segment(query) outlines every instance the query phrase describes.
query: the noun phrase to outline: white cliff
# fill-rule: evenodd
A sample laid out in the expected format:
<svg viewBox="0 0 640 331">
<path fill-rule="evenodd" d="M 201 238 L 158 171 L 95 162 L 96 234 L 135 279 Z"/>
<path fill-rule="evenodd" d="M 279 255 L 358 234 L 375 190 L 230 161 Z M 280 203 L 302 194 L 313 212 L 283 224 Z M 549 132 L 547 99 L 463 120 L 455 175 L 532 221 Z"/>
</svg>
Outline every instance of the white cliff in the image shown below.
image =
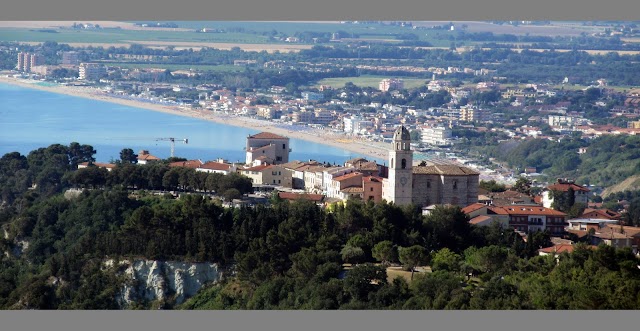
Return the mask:
<svg viewBox="0 0 640 331">
<path fill-rule="evenodd" d="M 171 301 L 178 305 L 195 294 L 205 284 L 221 280 L 223 273 L 219 265 L 212 263 L 190 263 L 174 261 L 137 260 L 133 261 L 123 261 L 119 263 L 121 268 L 125 268 L 124 273 L 128 278 L 117 298 L 118 304 L 123 308 L 135 302 L 142 301 Z M 110 260 L 105 262 L 105 266 L 112 267 L 114 262 Z"/>
</svg>

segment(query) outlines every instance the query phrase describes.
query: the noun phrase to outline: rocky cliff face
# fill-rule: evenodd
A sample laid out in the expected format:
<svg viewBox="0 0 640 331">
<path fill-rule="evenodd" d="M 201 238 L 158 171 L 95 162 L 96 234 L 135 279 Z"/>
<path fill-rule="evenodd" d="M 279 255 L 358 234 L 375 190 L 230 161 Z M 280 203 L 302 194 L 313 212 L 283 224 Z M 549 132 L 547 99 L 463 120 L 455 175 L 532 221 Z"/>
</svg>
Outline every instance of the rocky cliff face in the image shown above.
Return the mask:
<svg viewBox="0 0 640 331">
<path fill-rule="evenodd" d="M 118 304 L 124 308 L 135 302 L 144 301 L 169 301 L 179 304 L 195 294 L 204 284 L 220 281 L 224 273 L 216 263 L 190 263 L 171 261 L 137 260 L 134 261 L 121 261 L 118 269 L 123 270 L 128 279 L 117 297 Z M 105 261 L 106 266 L 113 267 L 114 261 Z"/>
</svg>

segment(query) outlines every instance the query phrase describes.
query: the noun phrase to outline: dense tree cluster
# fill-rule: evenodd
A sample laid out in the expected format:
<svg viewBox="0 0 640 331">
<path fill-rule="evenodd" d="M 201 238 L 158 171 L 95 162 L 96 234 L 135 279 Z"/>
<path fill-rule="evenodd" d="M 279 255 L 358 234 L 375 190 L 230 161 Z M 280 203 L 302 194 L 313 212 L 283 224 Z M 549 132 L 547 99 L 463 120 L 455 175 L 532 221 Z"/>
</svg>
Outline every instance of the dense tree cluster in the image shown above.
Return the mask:
<svg viewBox="0 0 640 331">
<path fill-rule="evenodd" d="M 234 276 L 206 289 L 180 307 L 194 309 L 556 309 L 601 308 L 637 309 L 640 275 L 637 258 L 628 251 L 604 247 L 594 250 L 578 247 L 573 254 L 561 256 L 558 265 L 553 258 L 537 257 L 537 249 L 550 246 L 549 233 L 530 234 L 526 242 L 512 230 L 498 226 L 474 227 L 458 207 L 438 207 L 425 217 L 419 208 L 353 200 L 324 209 L 307 200 L 288 202 L 273 196 L 270 205 L 225 209 L 217 202 L 201 194 L 184 194 L 179 198 L 139 194 L 133 196 L 121 185 L 111 186 L 106 183 L 102 189 L 87 190 L 75 195 L 52 193 L 46 196 L 22 186 L 18 197 L 0 210 L 0 224 L 7 237 L 0 240 L 0 307 L 18 309 L 117 309 L 115 298 L 126 277 L 117 270 L 103 267 L 104 258 L 145 258 L 149 259 L 216 262 L 235 270 Z M 51 146 L 40 151 L 45 161 L 40 166 L 70 170 L 71 162 L 65 147 Z M 29 158 L 6 154 L 2 164 L 30 171 Z M 385 266 L 398 263 L 415 275 L 406 279 L 389 277 Z M 416 272 L 416 266 L 430 265 L 434 273 Z M 117 168 L 137 167 L 124 163 Z M 91 167 L 72 172 L 92 171 Z M 344 262 L 353 264 L 345 270 Z M 613 291 L 624 287 L 627 291 Z"/>
</svg>

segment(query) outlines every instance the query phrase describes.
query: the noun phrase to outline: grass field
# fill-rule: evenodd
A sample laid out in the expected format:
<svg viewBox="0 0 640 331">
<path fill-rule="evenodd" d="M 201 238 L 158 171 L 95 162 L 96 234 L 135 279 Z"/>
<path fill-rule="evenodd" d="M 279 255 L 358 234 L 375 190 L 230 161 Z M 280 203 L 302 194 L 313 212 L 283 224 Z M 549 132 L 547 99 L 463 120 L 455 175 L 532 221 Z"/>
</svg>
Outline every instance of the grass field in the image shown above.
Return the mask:
<svg viewBox="0 0 640 331">
<path fill-rule="evenodd" d="M 387 78 L 399 78 L 404 80 L 404 85 L 406 89 L 416 88 L 422 86 L 426 84 L 426 79 L 410 77 L 382 76 L 363 76 L 356 77 L 350 77 L 328 78 L 319 81 L 318 85 L 327 85 L 335 88 L 339 88 L 344 87 L 345 83 L 350 82 L 357 86 L 362 87 L 372 87 L 377 88 L 381 80 Z"/>
</svg>

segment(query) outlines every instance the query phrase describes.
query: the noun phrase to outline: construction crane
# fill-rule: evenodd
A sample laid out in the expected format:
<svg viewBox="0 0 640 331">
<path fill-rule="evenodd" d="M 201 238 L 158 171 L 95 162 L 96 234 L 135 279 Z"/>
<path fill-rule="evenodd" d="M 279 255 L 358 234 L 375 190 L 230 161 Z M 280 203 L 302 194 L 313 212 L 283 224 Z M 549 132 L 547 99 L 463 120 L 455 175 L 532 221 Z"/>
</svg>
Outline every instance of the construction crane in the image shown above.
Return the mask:
<svg viewBox="0 0 640 331">
<path fill-rule="evenodd" d="M 175 141 L 181 141 L 185 143 L 186 144 L 188 144 L 188 138 L 182 139 L 178 139 L 171 137 L 169 138 L 157 138 L 156 141 L 170 141 L 171 143 L 171 155 L 172 159 L 174 157 L 175 145 Z"/>
</svg>

